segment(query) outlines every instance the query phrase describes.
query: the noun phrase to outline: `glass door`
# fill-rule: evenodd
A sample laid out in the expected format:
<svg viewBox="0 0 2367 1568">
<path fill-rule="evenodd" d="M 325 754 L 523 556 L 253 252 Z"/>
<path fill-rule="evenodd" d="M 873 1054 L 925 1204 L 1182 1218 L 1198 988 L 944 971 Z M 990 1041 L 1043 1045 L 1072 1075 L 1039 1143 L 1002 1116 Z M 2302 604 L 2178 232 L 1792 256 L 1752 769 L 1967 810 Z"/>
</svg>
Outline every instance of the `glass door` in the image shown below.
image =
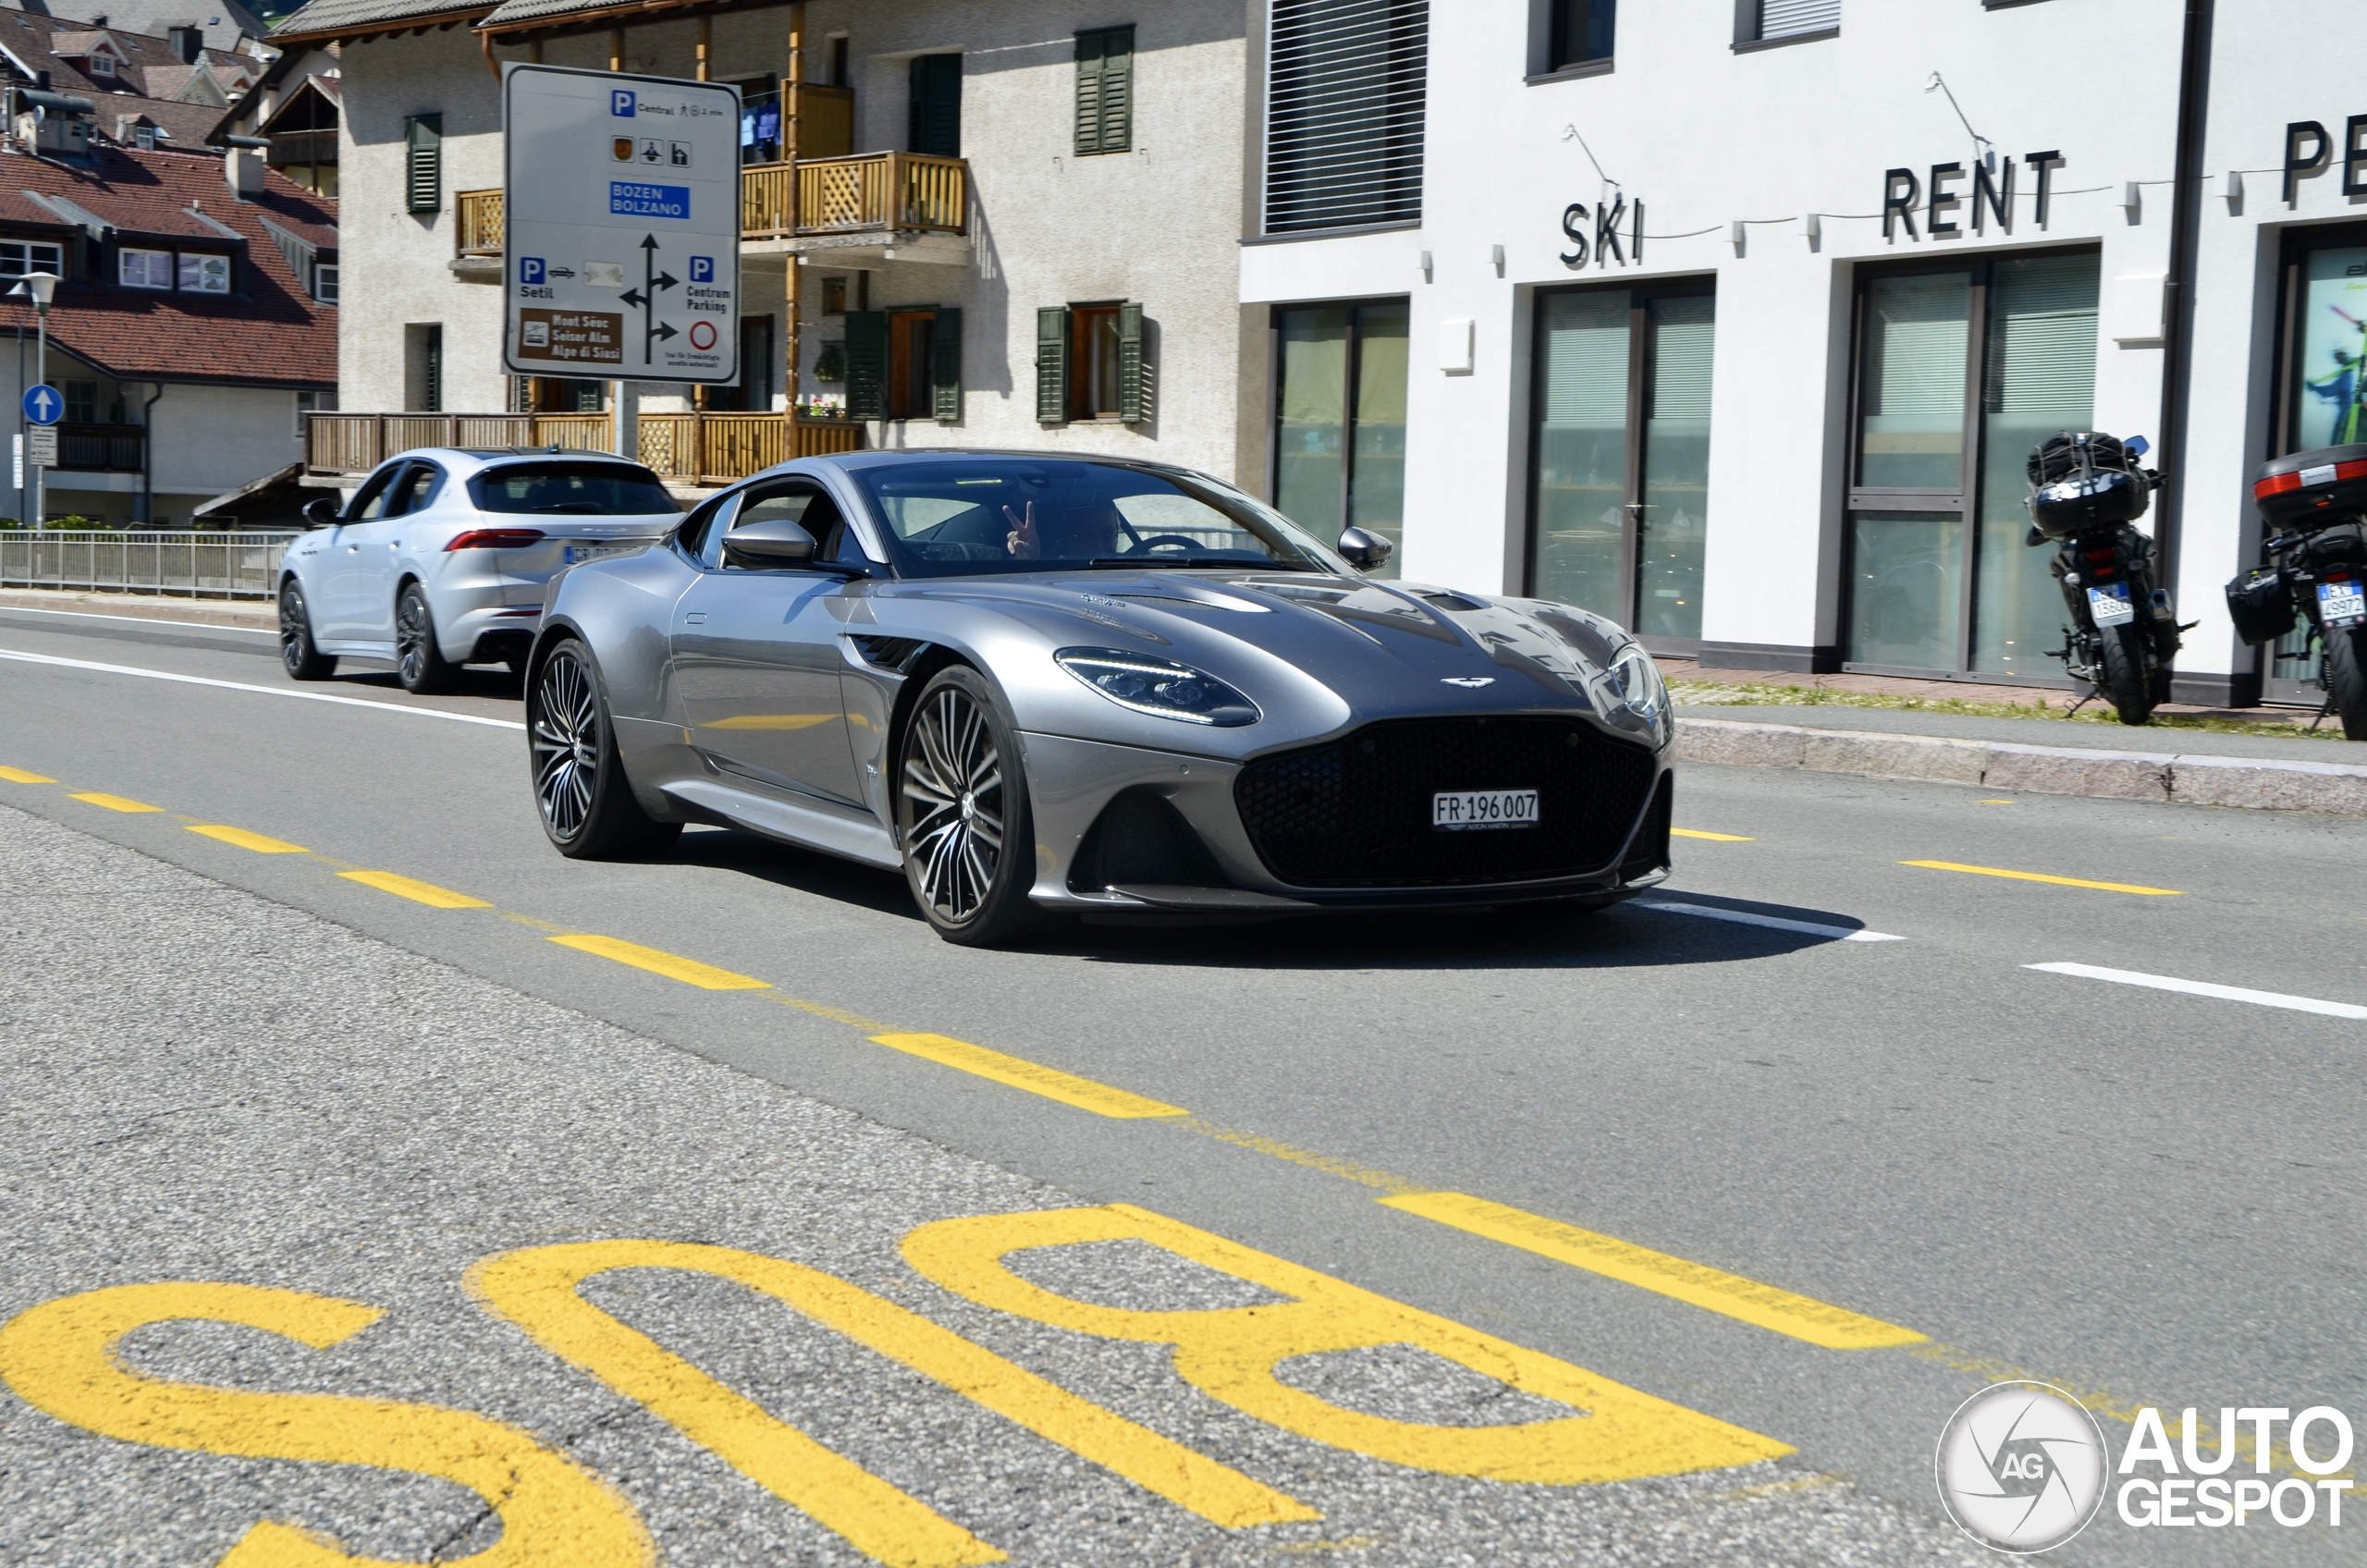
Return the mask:
<svg viewBox="0 0 2367 1568">
<path fill-rule="evenodd" d="M 1275 312 L 1279 352 L 1273 494 L 1276 508 L 1329 544 L 1348 527 L 1362 528 L 1389 539 L 1396 549 L 1371 575 L 1394 580 L 1402 571 L 1408 354 L 1409 301 L 1397 300 L 1359 304 L 1288 308 Z"/>
<path fill-rule="evenodd" d="M 2285 261 L 2285 329 L 2277 436 L 2274 455 L 2367 441 L 2367 227 L 2346 227 L 2287 233 Z M 2264 701 L 2319 706 L 2325 698 L 2319 682 L 2321 659 L 2304 626 L 2269 649 L 2261 670 Z M 2265 537 L 2256 512 L 2250 520 L 2255 540 Z M 2260 563 L 2257 545 L 2244 566 Z"/>
<path fill-rule="evenodd" d="M 1658 652 L 1699 651 L 1707 525 L 1707 477 L 1715 326 L 1714 295 L 1698 284 L 1664 290 L 1588 289 L 1551 293 L 1539 299 L 1531 485 L 1530 592 L 1592 610 L 1634 630 Z"/>
</svg>

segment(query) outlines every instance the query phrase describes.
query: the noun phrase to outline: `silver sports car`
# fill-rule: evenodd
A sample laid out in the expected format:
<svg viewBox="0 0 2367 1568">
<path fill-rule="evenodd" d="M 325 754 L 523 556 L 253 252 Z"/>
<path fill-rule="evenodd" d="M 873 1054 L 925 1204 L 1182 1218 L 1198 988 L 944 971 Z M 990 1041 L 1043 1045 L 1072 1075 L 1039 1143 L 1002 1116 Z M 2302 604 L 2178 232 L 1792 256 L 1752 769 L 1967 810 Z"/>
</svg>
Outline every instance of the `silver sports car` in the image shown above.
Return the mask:
<svg viewBox="0 0 2367 1568">
<path fill-rule="evenodd" d="M 904 450 L 797 460 L 741 483 L 696 507 L 659 545 L 570 568 L 554 583 L 525 681 L 533 786 L 549 838 L 573 857 L 649 851 L 693 822 L 727 825 L 904 873 L 921 910 L 948 941 L 1010 943 L 1051 911 L 1132 917 L 1262 916 L 1327 910 L 1615 901 L 1666 876 L 1671 802 L 1667 697 L 1650 656 L 1618 627 L 1568 606 L 1373 580 L 1388 543 L 1354 528 L 1332 548 L 1230 484 L 1154 463 L 1015 452 Z"/>
</svg>

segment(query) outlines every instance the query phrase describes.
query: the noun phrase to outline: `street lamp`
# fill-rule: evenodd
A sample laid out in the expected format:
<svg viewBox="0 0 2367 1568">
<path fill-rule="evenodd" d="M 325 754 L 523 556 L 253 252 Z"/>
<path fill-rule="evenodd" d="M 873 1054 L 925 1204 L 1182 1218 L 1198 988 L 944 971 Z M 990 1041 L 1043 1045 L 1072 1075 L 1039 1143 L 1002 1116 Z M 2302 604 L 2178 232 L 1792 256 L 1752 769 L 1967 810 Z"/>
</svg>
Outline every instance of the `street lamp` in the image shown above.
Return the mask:
<svg viewBox="0 0 2367 1568">
<path fill-rule="evenodd" d="M 25 276 L 11 294 L 31 294 L 37 314 L 36 384 L 46 384 L 46 320 L 56 287 L 61 280 L 57 275 L 46 272 L 34 272 Z M 27 462 L 31 504 L 31 526 L 37 531 L 43 528 L 43 477 L 39 468 Z"/>
</svg>

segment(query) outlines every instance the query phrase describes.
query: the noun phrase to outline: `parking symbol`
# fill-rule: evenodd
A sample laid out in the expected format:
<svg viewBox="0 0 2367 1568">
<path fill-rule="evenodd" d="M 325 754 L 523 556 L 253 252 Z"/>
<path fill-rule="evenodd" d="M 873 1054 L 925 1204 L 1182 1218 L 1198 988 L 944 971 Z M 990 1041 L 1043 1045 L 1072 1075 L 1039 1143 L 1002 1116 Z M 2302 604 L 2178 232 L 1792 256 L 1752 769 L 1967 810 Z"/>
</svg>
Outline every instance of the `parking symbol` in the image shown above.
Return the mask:
<svg viewBox="0 0 2367 1568">
<path fill-rule="evenodd" d="M 690 280 L 694 283 L 712 283 L 715 279 L 715 264 L 713 257 L 693 255 L 690 259 Z"/>
<path fill-rule="evenodd" d="M 546 259 L 535 257 L 521 257 L 519 264 L 519 283 L 525 286 L 542 286 L 547 283 Z"/>
<path fill-rule="evenodd" d="M 635 117 L 635 92 L 630 90 L 611 90 L 611 113 L 613 116 Z"/>
</svg>

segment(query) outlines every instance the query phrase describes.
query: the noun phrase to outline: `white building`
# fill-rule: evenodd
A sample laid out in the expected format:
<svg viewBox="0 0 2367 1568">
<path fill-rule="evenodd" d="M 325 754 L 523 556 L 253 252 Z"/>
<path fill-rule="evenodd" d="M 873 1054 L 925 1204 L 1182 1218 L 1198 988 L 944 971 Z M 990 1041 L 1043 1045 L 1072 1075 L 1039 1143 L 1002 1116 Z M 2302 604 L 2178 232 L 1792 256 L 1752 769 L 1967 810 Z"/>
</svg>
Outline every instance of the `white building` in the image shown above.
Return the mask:
<svg viewBox="0 0 2367 1568">
<path fill-rule="evenodd" d="M 1401 484 L 1404 573 L 1464 586 L 1569 598 L 1634 625 L 1657 650 L 1735 667 L 1889 670 L 2012 682 L 2058 680 L 2063 607 L 2041 551 L 2024 545 L 2023 459 L 2035 440 L 2066 426 L 2146 435 L 2173 484 L 2151 516 L 2189 632 L 2176 692 L 2183 701 L 2253 701 L 2267 671 L 2231 634 L 2220 586 L 2259 557 L 2249 473 L 2266 456 L 2329 442 L 2367 395 L 2355 368 L 2367 295 L 2366 151 L 2367 95 L 2355 86 L 2356 16 L 2328 0 L 2259 0 L 2238 12 L 2147 0 L 1721 0 L 1615 8 L 1613 0 L 1477 0 L 1448 9 L 1414 0 L 1274 0 L 1262 227 L 1243 246 L 1242 299 L 1269 311 L 1278 376 L 1268 398 L 1268 491 L 1303 519 L 1393 524 Z M 1392 148 L 1346 178 L 1328 151 Z M 2268 695 L 2311 702 L 2288 660 Z M 2189 129 L 2183 236 L 2177 198 L 2182 125 Z"/>
</svg>

